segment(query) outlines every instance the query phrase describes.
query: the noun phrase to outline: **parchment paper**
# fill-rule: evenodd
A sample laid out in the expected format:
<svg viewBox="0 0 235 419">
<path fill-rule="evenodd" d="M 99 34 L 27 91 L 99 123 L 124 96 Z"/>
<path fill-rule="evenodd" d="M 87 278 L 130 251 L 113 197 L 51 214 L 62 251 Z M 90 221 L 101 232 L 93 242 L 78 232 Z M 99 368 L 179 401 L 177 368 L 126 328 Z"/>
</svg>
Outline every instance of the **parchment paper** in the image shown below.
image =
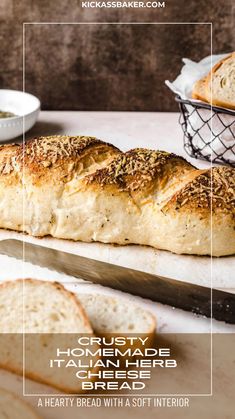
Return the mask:
<svg viewBox="0 0 235 419">
<path fill-rule="evenodd" d="M 163 276 L 210 287 L 231 289 L 235 288 L 235 280 L 234 276 L 235 268 L 235 256 L 216 258 L 212 258 L 205 256 L 177 255 L 170 252 L 155 249 L 145 246 L 130 245 L 126 246 L 117 246 L 99 243 L 87 243 L 56 239 L 49 237 L 39 239 L 11 231 L 0 230 L 0 240 L 10 238 L 14 238 L 56 249 L 66 252 L 130 268 Z"/>
</svg>

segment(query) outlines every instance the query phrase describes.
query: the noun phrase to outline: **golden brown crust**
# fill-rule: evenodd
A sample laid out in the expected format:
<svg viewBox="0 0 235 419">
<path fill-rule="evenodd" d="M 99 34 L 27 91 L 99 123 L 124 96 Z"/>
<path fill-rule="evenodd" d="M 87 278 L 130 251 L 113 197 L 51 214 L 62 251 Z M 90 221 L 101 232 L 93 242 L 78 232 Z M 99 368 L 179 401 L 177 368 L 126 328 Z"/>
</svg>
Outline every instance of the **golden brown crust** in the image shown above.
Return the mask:
<svg viewBox="0 0 235 419">
<path fill-rule="evenodd" d="M 232 168 L 223 166 L 225 167 L 214 167 L 212 169 L 201 171 L 197 177 L 188 183 L 174 195 L 164 208 L 166 211 L 171 208 L 178 210 L 193 210 L 204 211 L 202 210 L 216 212 L 221 211 L 224 213 L 228 213 L 235 218 L 235 170 Z"/>
<path fill-rule="evenodd" d="M 143 189 L 148 186 L 149 183 L 153 182 L 166 174 L 166 169 L 168 169 L 169 174 L 172 174 L 170 169 L 168 163 L 172 163 L 175 171 L 178 165 L 183 169 L 186 168 L 194 168 L 186 160 L 172 153 L 167 152 L 137 148 L 121 154 L 114 158 L 108 166 L 102 169 L 98 170 L 94 173 L 85 177 L 84 182 L 88 184 L 97 184 L 102 186 L 109 185 L 114 185 L 119 189 L 131 193 Z"/>
<path fill-rule="evenodd" d="M 47 137 L 38 137 L 29 141 L 24 145 L 13 144 L 0 146 L 0 174 L 8 174 L 14 170 L 14 164 L 15 160 L 19 164 L 30 167 L 35 170 L 36 166 L 46 169 L 51 168 L 57 164 L 58 166 L 62 162 L 74 160 L 79 160 L 87 150 L 92 151 L 96 154 L 100 147 L 112 150 L 117 153 L 121 151 L 119 149 L 111 144 L 104 142 L 94 137 L 78 136 L 49 136 Z"/>
<path fill-rule="evenodd" d="M 50 136 L 46 137 L 38 137 L 26 143 L 24 151 L 21 148 L 18 159 L 24 160 L 24 164 L 29 166 L 33 164 L 47 168 L 66 160 L 76 160 L 82 157 L 83 153 L 86 151 L 94 149 L 95 152 L 100 146 L 107 146 L 112 149 L 118 151 L 118 149 L 112 145 L 99 140 L 95 137 L 81 136 Z"/>
<path fill-rule="evenodd" d="M 9 175 L 14 169 L 14 164 L 18 150 L 21 148 L 20 145 L 16 144 L 12 144 L 8 145 L 0 145 L 0 175 Z"/>
<path fill-rule="evenodd" d="M 108 160 L 121 152 L 114 146 L 104 142 L 94 137 L 78 136 L 49 136 L 35 138 L 29 141 L 24 145 L 9 145 L 0 148 L 0 174 L 6 176 L 5 183 L 12 184 L 17 174 L 20 178 L 30 175 L 32 183 L 36 185 L 41 183 L 45 180 L 56 183 L 58 180 L 65 182 L 72 178 L 75 173 L 81 172 L 95 162 L 99 163 L 106 159 Z"/>
<path fill-rule="evenodd" d="M 201 79 L 196 81 L 193 87 L 192 96 L 193 99 L 200 100 L 206 102 L 208 102 L 206 95 L 205 87 L 206 87 L 207 76 L 206 76 Z"/>
<path fill-rule="evenodd" d="M 213 229 L 217 236 L 215 248 L 212 253 L 217 256 L 234 253 L 235 246 L 234 223 L 234 201 L 229 191 L 234 188 L 234 177 L 235 169 L 229 168 L 213 169 L 213 178 L 211 186 L 209 171 L 196 169 L 183 158 L 163 151 L 136 149 L 123 153 L 115 147 L 91 138 L 57 136 L 34 140 L 26 146 L 28 153 L 19 146 L 8 146 L 0 149 L 0 162 L 4 166 L 0 185 L 2 201 L 0 217 L 0 227 L 24 232 L 38 237 L 49 235 L 58 238 L 90 242 L 94 241 L 123 244 L 129 243 L 142 244 L 172 251 L 178 253 L 211 254 L 211 247 L 209 242 L 211 222 L 211 210 L 208 203 L 210 199 L 208 192 L 212 187 L 217 197 L 213 197 L 213 211 L 217 214 Z M 195 226 L 193 231 L 187 232 L 189 220 Z M 13 166 L 12 171 L 7 168 L 9 157 Z M 23 197 L 25 197 L 24 203 L 26 210 L 23 212 Z"/>
</svg>

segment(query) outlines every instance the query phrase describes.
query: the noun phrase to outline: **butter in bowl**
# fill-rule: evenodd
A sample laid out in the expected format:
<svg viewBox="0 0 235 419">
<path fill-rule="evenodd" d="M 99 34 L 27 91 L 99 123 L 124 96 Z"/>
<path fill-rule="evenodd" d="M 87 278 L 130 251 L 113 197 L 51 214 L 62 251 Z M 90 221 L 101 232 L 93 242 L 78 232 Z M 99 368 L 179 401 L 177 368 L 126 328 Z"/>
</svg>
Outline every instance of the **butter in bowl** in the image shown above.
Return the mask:
<svg viewBox="0 0 235 419">
<path fill-rule="evenodd" d="M 31 129 L 35 123 L 38 117 L 40 110 L 40 103 L 39 99 L 31 94 L 21 91 L 2 89 L 0 89 L 0 142 L 2 142 L 10 140 L 20 136 L 25 132 Z"/>
</svg>

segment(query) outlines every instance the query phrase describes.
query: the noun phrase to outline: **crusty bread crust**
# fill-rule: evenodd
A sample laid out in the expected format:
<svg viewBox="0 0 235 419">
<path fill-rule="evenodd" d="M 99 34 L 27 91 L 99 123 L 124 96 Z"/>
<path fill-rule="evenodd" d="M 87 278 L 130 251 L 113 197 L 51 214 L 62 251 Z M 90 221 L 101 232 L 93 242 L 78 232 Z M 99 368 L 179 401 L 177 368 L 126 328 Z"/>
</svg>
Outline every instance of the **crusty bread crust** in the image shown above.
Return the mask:
<svg viewBox="0 0 235 419">
<path fill-rule="evenodd" d="M 77 137 L 65 136 L 49 136 L 35 138 L 27 142 L 25 146 L 16 144 L 0 146 L 0 170 L 1 180 L 5 182 L 5 186 L 12 186 L 20 181 L 22 182 L 23 175 L 26 179 L 29 175 L 34 186 L 39 186 L 49 182 L 52 184 L 59 182 L 67 183 L 75 174 L 83 176 L 96 169 L 111 161 L 113 157 L 121 153 L 115 146 L 101 141 L 93 137 L 87 137 L 81 136 Z"/>
<path fill-rule="evenodd" d="M 201 79 L 196 81 L 193 87 L 192 96 L 193 99 L 200 100 L 206 102 L 208 102 L 205 89 L 206 86 L 207 76 Z"/>
<path fill-rule="evenodd" d="M 234 193 L 235 169 L 223 167 L 218 171 L 214 169 L 206 171 L 209 179 L 216 173 L 215 182 L 206 188 L 210 193 L 204 201 L 205 190 L 203 173 L 181 157 L 163 151 L 136 149 L 123 153 L 113 146 L 94 139 L 79 137 L 65 137 L 48 137 L 36 139 L 27 144 L 24 151 L 21 146 L 8 146 L 0 149 L 0 228 L 22 231 L 34 236 L 41 237 L 48 235 L 59 238 L 89 242 L 96 241 L 121 245 L 130 244 L 141 244 L 178 253 L 221 256 L 235 254 L 235 236 Z M 185 191 L 187 202 L 192 202 L 191 190 L 197 177 L 199 182 L 195 191 L 193 208 L 182 204 L 180 209 L 173 206 L 175 194 Z M 217 204 L 223 201 L 226 196 L 226 206 Z M 213 246 L 211 242 L 211 231 L 213 223 Z"/>
</svg>

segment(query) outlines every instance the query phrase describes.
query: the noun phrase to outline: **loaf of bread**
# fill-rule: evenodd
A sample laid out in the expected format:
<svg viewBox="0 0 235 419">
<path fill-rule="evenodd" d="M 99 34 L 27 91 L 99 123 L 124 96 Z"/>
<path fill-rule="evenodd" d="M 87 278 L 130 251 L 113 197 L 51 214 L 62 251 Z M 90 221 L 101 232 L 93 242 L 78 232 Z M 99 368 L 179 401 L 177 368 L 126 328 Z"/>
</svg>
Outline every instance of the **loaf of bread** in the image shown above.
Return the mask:
<svg viewBox="0 0 235 419">
<path fill-rule="evenodd" d="M 77 338 L 84 335 L 93 336 L 93 331 L 87 316 L 82 306 L 74 295 L 59 284 L 45 281 L 26 279 L 25 281 L 19 280 L 5 282 L 0 285 L 0 367 L 22 376 L 24 370 L 26 377 L 36 381 L 56 388 L 63 392 L 72 393 L 82 393 L 82 382 L 87 381 L 76 377 L 74 368 L 67 368 L 63 365 L 50 368 L 50 361 L 59 358 L 78 360 L 72 356 L 57 356 L 57 347 L 65 353 L 70 348 L 83 348 L 77 343 Z M 82 354 L 79 358 L 84 365 L 83 370 L 90 370 L 94 373 L 97 369 L 89 366 L 90 359 L 95 361 L 100 358 Z M 30 381 L 26 387 L 26 393 L 31 393 Z M 100 347 L 96 344 L 92 349 L 96 350 Z"/>
<path fill-rule="evenodd" d="M 192 94 L 192 98 L 201 100 L 205 102 L 212 103 L 212 105 L 219 106 L 232 109 L 235 109 L 235 52 L 220 60 L 218 63 L 217 62 L 207 76 L 202 78 L 202 79 L 195 82 L 193 89 Z"/>
<path fill-rule="evenodd" d="M 17 396 L 12 393 L 1 388 L 0 389 L 0 418 L 3 419 L 40 419 L 40 417 L 31 407 Z"/>
<path fill-rule="evenodd" d="M 25 147 L 18 145 L 9 145 L 0 147 L 0 228 L 22 231 L 31 235 L 40 237 L 48 235 L 59 238 L 89 242 L 96 241 L 121 245 L 132 244 L 146 245 L 178 253 L 221 256 L 235 254 L 235 169 L 228 167 L 216 167 L 204 170 L 198 170 L 184 159 L 168 152 L 144 149 L 136 149 L 123 153 L 114 146 L 90 137 L 51 136 L 37 138 L 26 143 Z"/>
</svg>

